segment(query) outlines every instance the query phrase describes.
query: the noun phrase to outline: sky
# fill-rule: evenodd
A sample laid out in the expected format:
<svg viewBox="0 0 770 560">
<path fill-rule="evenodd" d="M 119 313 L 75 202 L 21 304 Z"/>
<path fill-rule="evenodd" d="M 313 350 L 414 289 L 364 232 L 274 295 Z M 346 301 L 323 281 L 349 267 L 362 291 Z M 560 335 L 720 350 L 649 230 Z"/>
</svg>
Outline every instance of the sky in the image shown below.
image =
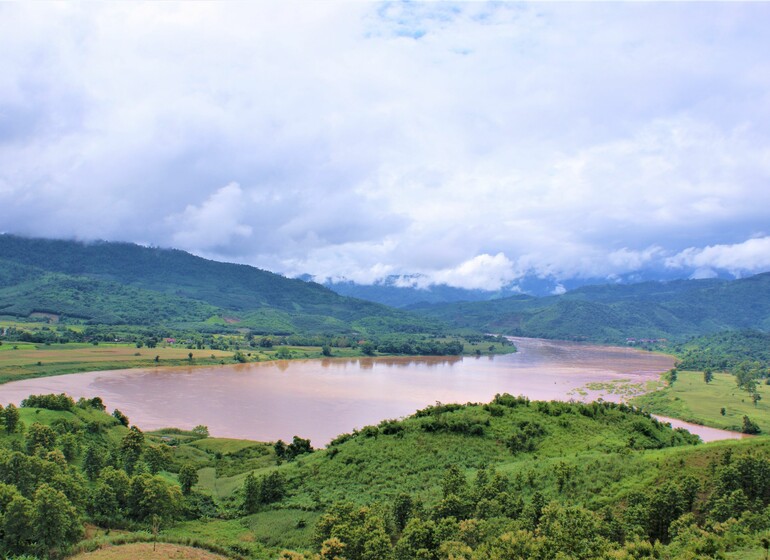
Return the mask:
<svg viewBox="0 0 770 560">
<path fill-rule="evenodd" d="M 256 3 L 0 3 L 0 231 L 30 236 L 123 241 L 183 249 L 208 258 L 249 264 L 285 274 L 372 283 L 391 275 L 421 275 L 416 283 L 487 289 L 513 286 L 524 277 L 614 279 L 652 273 L 684 277 L 747 276 L 770 268 L 770 3 L 410 3 L 268 1 Z"/>
</svg>

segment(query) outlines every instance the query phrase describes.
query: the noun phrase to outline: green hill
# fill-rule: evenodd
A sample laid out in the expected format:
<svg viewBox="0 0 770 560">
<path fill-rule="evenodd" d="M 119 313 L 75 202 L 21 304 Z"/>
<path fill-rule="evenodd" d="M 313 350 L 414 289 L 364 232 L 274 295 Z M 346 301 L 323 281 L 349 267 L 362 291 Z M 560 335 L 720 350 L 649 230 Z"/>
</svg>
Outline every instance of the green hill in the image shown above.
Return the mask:
<svg viewBox="0 0 770 560">
<path fill-rule="evenodd" d="M 770 530 L 770 466 L 767 438 L 701 445 L 689 434 L 672 428 L 631 407 L 609 403 L 534 402 L 504 394 L 487 404 L 436 404 L 400 421 L 388 420 L 339 437 L 326 449 L 313 451 L 305 439 L 270 444 L 210 437 L 204 425 L 189 431 L 169 429 L 143 434 L 118 413 L 108 415 L 98 398 L 73 403 L 64 396 L 32 396 L 21 409 L 5 408 L 0 427 L 0 555 L 33 553 L 42 559 L 124 543 L 152 541 L 192 544 L 233 558 L 386 560 L 439 559 L 630 559 L 762 558 L 762 539 Z M 93 524 L 87 536 L 82 529 L 85 522 Z"/>
<path fill-rule="evenodd" d="M 32 239 L 0 234 L 0 313 L 17 317 L 26 317 L 37 311 L 87 320 L 93 323 L 132 324 L 201 323 L 212 317 L 219 317 L 220 322 L 267 333 L 428 332 L 441 330 L 439 322 L 373 303 L 341 296 L 317 284 L 294 280 L 249 266 L 211 261 L 178 250 L 141 247 L 135 244 L 99 242 L 86 244 L 75 241 Z"/>
<path fill-rule="evenodd" d="M 770 330 L 770 272 L 748 278 L 730 281 L 718 280 L 697 280 L 583 287 L 559 296 L 540 298 L 518 296 L 487 302 L 473 302 L 414 307 L 414 311 L 425 317 L 444 321 L 454 326 L 512 335 L 622 343 L 628 338 L 683 340 L 690 337 L 727 330 L 754 329 L 765 331 Z"/>
</svg>

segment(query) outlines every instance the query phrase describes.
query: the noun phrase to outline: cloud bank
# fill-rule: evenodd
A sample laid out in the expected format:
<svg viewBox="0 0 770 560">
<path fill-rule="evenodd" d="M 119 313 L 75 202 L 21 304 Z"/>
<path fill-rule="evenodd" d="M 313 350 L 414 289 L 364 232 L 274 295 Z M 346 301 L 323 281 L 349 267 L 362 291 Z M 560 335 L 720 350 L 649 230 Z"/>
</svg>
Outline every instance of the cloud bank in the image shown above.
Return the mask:
<svg viewBox="0 0 770 560">
<path fill-rule="evenodd" d="M 725 272 L 741 275 L 770 269 L 767 231 L 770 215 L 770 37 L 766 31 L 770 5 L 760 3 L 586 4 L 269 2 L 249 4 L 195 2 L 111 4 L 0 4 L 0 213 L 0 230 L 29 235 L 134 241 L 181 248 L 209 257 L 252 264 L 287 274 L 372 282 L 392 274 L 422 273 L 427 280 L 461 287 L 495 289 L 528 275 L 555 278 L 611 278 L 655 268 L 700 277 Z"/>
</svg>

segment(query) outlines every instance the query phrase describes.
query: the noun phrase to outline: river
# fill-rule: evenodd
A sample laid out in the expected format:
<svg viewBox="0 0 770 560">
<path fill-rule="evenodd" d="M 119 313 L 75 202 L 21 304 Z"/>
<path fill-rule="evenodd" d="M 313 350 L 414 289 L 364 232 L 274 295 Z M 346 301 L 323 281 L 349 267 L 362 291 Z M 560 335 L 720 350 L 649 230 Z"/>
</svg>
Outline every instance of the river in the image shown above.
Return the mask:
<svg viewBox="0 0 770 560">
<path fill-rule="evenodd" d="M 672 357 L 626 348 L 594 346 L 551 340 L 514 338 L 518 353 L 488 357 L 402 357 L 279 361 L 209 367 L 150 368 L 92 372 L 18 381 L 0 386 L 0 403 L 17 403 L 30 394 L 66 392 L 76 398 L 101 396 L 110 410 L 118 408 L 144 431 L 173 426 L 188 429 L 199 424 L 207 425 L 212 435 L 266 441 L 289 440 L 295 435 L 309 437 L 315 446 L 324 445 L 337 435 L 389 418 L 403 417 L 436 402 L 489 402 L 497 392 L 525 395 L 534 400 L 618 400 L 624 397 L 606 389 L 586 390 L 586 383 L 612 386 L 613 382 L 646 383 L 673 366 Z M 728 438 L 732 433 L 708 428 L 702 436 L 707 440 Z M 691 425 L 694 433 L 704 427 Z"/>
</svg>

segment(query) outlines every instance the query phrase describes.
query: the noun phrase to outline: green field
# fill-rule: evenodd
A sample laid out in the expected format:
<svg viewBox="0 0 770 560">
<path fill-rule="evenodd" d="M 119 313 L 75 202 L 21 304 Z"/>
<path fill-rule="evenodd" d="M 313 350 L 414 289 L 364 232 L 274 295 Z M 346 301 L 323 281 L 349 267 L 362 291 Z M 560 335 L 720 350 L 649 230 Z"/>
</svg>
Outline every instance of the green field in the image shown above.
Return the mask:
<svg viewBox="0 0 770 560">
<path fill-rule="evenodd" d="M 756 385 L 758 392 L 762 398 L 755 406 L 750 396 L 746 391 L 739 389 L 732 374 L 716 373 L 711 383 L 704 383 L 703 372 L 679 371 L 677 381 L 672 386 L 634 398 L 632 402 L 654 413 L 712 427 L 737 431 L 741 430 L 743 417 L 747 416 L 761 427 L 763 433 L 770 433 L 770 386 L 763 384 Z M 725 408 L 725 416 L 721 414 L 721 408 Z"/>
<path fill-rule="evenodd" d="M 4 342 L 0 347 L 0 383 L 21 379 L 91 371 L 144 367 L 190 365 L 205 365 L 218 364 L 224 361 L 232 363 L 233 352 L 213 350 L 194 350 L 178 347 L 137 348 L 133 344 L 103 343 L 97 345 L 82 343 L 52 344 L 50 345 L 19 342 Z M 193 355 L 192 361 L 188 358 L 191 351 Z"/>
</svg>

